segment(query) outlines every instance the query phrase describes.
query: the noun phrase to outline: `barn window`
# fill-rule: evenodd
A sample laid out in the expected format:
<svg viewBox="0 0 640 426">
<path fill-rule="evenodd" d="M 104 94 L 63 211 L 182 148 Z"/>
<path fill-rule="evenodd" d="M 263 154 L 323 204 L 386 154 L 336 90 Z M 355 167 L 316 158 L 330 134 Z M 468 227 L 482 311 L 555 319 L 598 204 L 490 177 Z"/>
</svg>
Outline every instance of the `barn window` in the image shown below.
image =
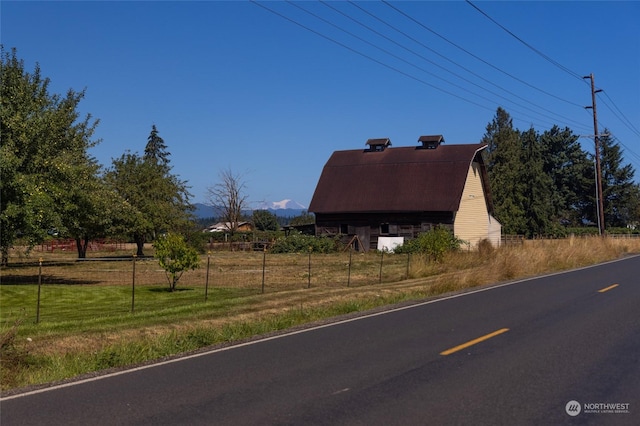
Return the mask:
<svg viewBox="0 0 640 426">
<path fill-rule="evenodd" d="M 341 224 L 340 227 L 340 234 L 348 235 L 349 233 L 349 228 L 347 224 Z"/>
<path fill-rule="evenodd" d="M 390 225 L 388 223 L 386 224 L 381 224 L 380 227 L 380 234 L 389 234 L 389 229 Z"/>
</svg>

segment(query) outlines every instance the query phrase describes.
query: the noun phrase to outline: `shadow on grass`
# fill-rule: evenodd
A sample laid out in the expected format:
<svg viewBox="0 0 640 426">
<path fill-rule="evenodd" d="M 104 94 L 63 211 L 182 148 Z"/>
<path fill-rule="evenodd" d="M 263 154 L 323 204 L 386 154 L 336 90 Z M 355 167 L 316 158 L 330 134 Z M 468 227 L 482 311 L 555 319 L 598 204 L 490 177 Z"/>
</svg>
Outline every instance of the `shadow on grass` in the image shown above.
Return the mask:
<svg viewBox="0 0 640 426">
<path fill-rule="evenodd" d="M 132 261 L 133 257 L 132 255 L 117 255 L 113 256 L 108 255 L 104 256 L 89 257 L 82 259 L 77 260 L 87 262 L 96 261 Z M 151 255 L 144 255 L 140 256 L 136 256 L 136 260 L 153 260 L 156 258 Z"/>
<path fill-rule="evenodd" d="M 174 293 L 188 291 L 193 291 L 196 289 L 192 288 L 176 288 L 173 292 L 170 288 L 166 287 L 153 287 L 155 288 L 151 288 L 147 289 L 147 291 L 157 293 Z"/>
<path fill-rule="evenodd" d="M 34 261 L 14 262 L 11 263 L 7 266 L 3 266 L 1 270 L 14 269 L 20 269 L 39 268 L 39 260 L 32 260 Z M 43 267 L 52 266 L 72 266 L 77 264 L 76 259 L 71 261 L 43 261 L 42 264 Z"/>
<path fill-rule="evenodd" d="M 90 285 L 103 283 L 102 281 L 92 280 L 73 279 L 47 275 L 42 275 L 42 285 Z M 3 275 L 0 281 L 0 285 L 38 285 L 38 275 Z"/>
</svg>

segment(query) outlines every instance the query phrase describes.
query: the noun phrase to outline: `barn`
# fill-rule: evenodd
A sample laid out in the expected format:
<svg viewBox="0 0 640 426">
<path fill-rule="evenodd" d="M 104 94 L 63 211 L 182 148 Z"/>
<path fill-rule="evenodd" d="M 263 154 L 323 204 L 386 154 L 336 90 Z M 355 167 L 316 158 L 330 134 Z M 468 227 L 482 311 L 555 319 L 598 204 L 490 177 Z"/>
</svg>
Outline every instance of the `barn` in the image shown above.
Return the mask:
<svg viewBox="0 0 640 426">
<path fill-rule="evenodd" d="M 323 169 L 309 207 L 316 219 L 316 235 L 340 236 L 345 243 L 353 243 L 356 248 L 363 251 L 381 248 L 390 241 L 415 238 L 418 234 L 432 229 L 437 226 L 446 226 L 471 249 L 486 238 L 495 246 L 500 245 L 501 225 L 492 215 L 493 209 L 487 174 L 482 154 L 487 145 L 476 144 L 444 145 L 443 135 L 429 135 L 418 138 L 418 146 L 393 147 L 389 138 L 367 140 L 365 149 L 336 151 L 330 157 Z"/>
</svg>

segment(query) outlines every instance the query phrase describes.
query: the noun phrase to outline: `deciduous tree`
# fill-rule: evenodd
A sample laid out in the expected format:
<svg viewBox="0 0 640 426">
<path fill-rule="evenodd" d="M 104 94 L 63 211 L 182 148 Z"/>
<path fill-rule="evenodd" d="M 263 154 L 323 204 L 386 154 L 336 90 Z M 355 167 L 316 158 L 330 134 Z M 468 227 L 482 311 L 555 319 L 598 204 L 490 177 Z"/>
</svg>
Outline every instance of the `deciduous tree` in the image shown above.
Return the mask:
<svg viewBox="0 0 640 426">
<path fill-rule="evenodd" d="M 144 245 L 149 237 L 153 238 L 161 232 L 178 231 L 187 227 L 192 207 L 189 202 L 190 194 L 186 183 L 170 172 L 172 170 L 165 165 L 159 165 L 154 161 L 146 160 L 135 153 L 126 152 L 119 158 L 113 160 L 111 168 L 107 171 L 105 178 L 109 186 L 115 190 L 129 205 L 136 209 L 138 213 L 131 216 L 127 226 L 128 232 L 137 244 L 137 256 L 144 256 Z"/>
<path fill-rule="evenodd" d="M 170 291 L 175 291 L 177 283 L 184 272 L 188 270 L 193 270 L 199 267 L 199 257 L 196 249 L 188 246 L 184 239 L 180 234 L 169 233 L 158 237 L 154 243 L 155 254 L 154 255 L 158 260 L 160 265 L 166 272 L 169 283 Z"/>
<path fill-rule="evenodd" d="M 276 215 L 271 212 L 267 210 L 254 210 L 252 219 L 255 229 L 259 231 L 277 231 L 279 227 Z"/>
<path fill-rule="evenodd" d="M 227 169 L 220 172 L 218 178 L 218 182 L 207 190 L 210 203 L 217 210 L 215 216 L 220 218 L 225 222 L 229 222 L 230 232 L 232 235 L 237 231 L 238 225 L 243 217 L 243 211 L 248 208 L 247 196 L 245 193 L 246 185 L 242 175 L 234 173 L 231 169 Z"/>
<path fill-rule="evenodd" d="M 118 234 L 123 221 L 131 215 L 131 207 L 97 175 L 98 165 L 93 163 L 85 167 L 75 169 L 76 177 L 76 184 L 68 188 L 64 195 L 64 200 L 62 204 L 62 226 L 59 230 L 61 235 L 75 240 L 78 254 L 78 258 L 85 258 L 90 241 L 100 238 Z"/>
<path fill-rule="evenodd" d="M 69 90 L 65 97 L 49 93 L 49 79 L 42 77 L 38 64 L 32 73 L 25 72 L 24 61 L 18 59 L 16 50 L 6 51 L 0 45 L 0 129 L 0 228 L 0 250 L 3 264 L 8 263 L 8 252 L 20 236 L 29 247 L 45 239 L 48 230 L 54 228 L 62 230 L 71 218 L 65 216 L 69 210 L 69 193 L 76 191 L 81 182 L 77 179 L 85 173 L 93 174 L 97 169 L 92 166 L 93 161 L 88 154 L 88 149 L 96 144 L 92 137 L 98 122 L 88 115 L 82 120 L 77 106 L 84 97 L 84 91 Z"/>
</svg>

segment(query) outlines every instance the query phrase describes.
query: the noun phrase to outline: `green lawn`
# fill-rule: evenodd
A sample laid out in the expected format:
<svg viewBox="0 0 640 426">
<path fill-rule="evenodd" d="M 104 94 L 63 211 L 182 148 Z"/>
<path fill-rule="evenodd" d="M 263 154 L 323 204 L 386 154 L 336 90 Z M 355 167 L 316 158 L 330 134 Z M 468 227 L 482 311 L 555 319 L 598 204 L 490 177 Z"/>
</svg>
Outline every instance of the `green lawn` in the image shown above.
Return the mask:
<svg viewBox="0 0 640 426">
<path fill-rule="evenodd" d="M 349 270 L 350 254 L 314 255 L 311 259 L 311 279 L 309 275 L 309 259 L 308 255 L 288 254 L 270 255 L 265 258 L 262 253 L 248 252 L 231 253 L 215 253 L 207 266 L 207 258 L 203 256 L 199 270 L 185 272 L 175 292 L 169 292 L 165 274 L 154 259 L 138 260 L 135 265 L 135 285 L 132 259 L 122 260 L 96 259 L 80 262 L 73 259 L 47 259 L 41 267 L 35 262 L 16 262 L 3 269 L 0 290 L 0 322 L 5 327 L 18 319 L 23 323 L 21 329 L 32 327 L 39 317 L 39 328 L 30 332 L 36 332 L 43 329 L 72 331 L 101 330 L 106 327 L 145 325 L 145 319 L 166 323 L 191 317 L 200 313 L 218 317 L 227 307 L 243 303 L 251 305 L 251 295 L 268 300 L 277 293 L 318 287 L 335 288 L 366 286 L 380 283 L 381 255 L 373 253 L 354 256 Z M 407 269 L 407 257 L 386 255 L 384 259 L 383 279 L 401 280 Z M 38 280 L 42 282 L 38 315 Z"/>
<path fill-rule="evenodd" d="M 30 333 L 40 334 L 45 330 L 49 333 L 63 333 L 73 331 L 100 331 L 122 326 L 134 326 L 148 323 L 169 323 L 185 316 L 197 316 L 198 312 L 214 315 L 222 313 L 228 307 L 234 305 L 247 296 L 258 293 L 254 289 L 209 288 L 205 303 L 204 287 L 186 287 L 172 293 L 164 286 L 141 286 L 136 288 L 132 311 L 132 288 L 128 286 L 89 286 L 45 285 L 41 286 L 40 303 L 40 323 L 36 325 L 38 285 L 1 285 L 0 290 L 0 320 L 5 328 L 16 320 L 21 320 L 21 334 Z"/>
</svg>

